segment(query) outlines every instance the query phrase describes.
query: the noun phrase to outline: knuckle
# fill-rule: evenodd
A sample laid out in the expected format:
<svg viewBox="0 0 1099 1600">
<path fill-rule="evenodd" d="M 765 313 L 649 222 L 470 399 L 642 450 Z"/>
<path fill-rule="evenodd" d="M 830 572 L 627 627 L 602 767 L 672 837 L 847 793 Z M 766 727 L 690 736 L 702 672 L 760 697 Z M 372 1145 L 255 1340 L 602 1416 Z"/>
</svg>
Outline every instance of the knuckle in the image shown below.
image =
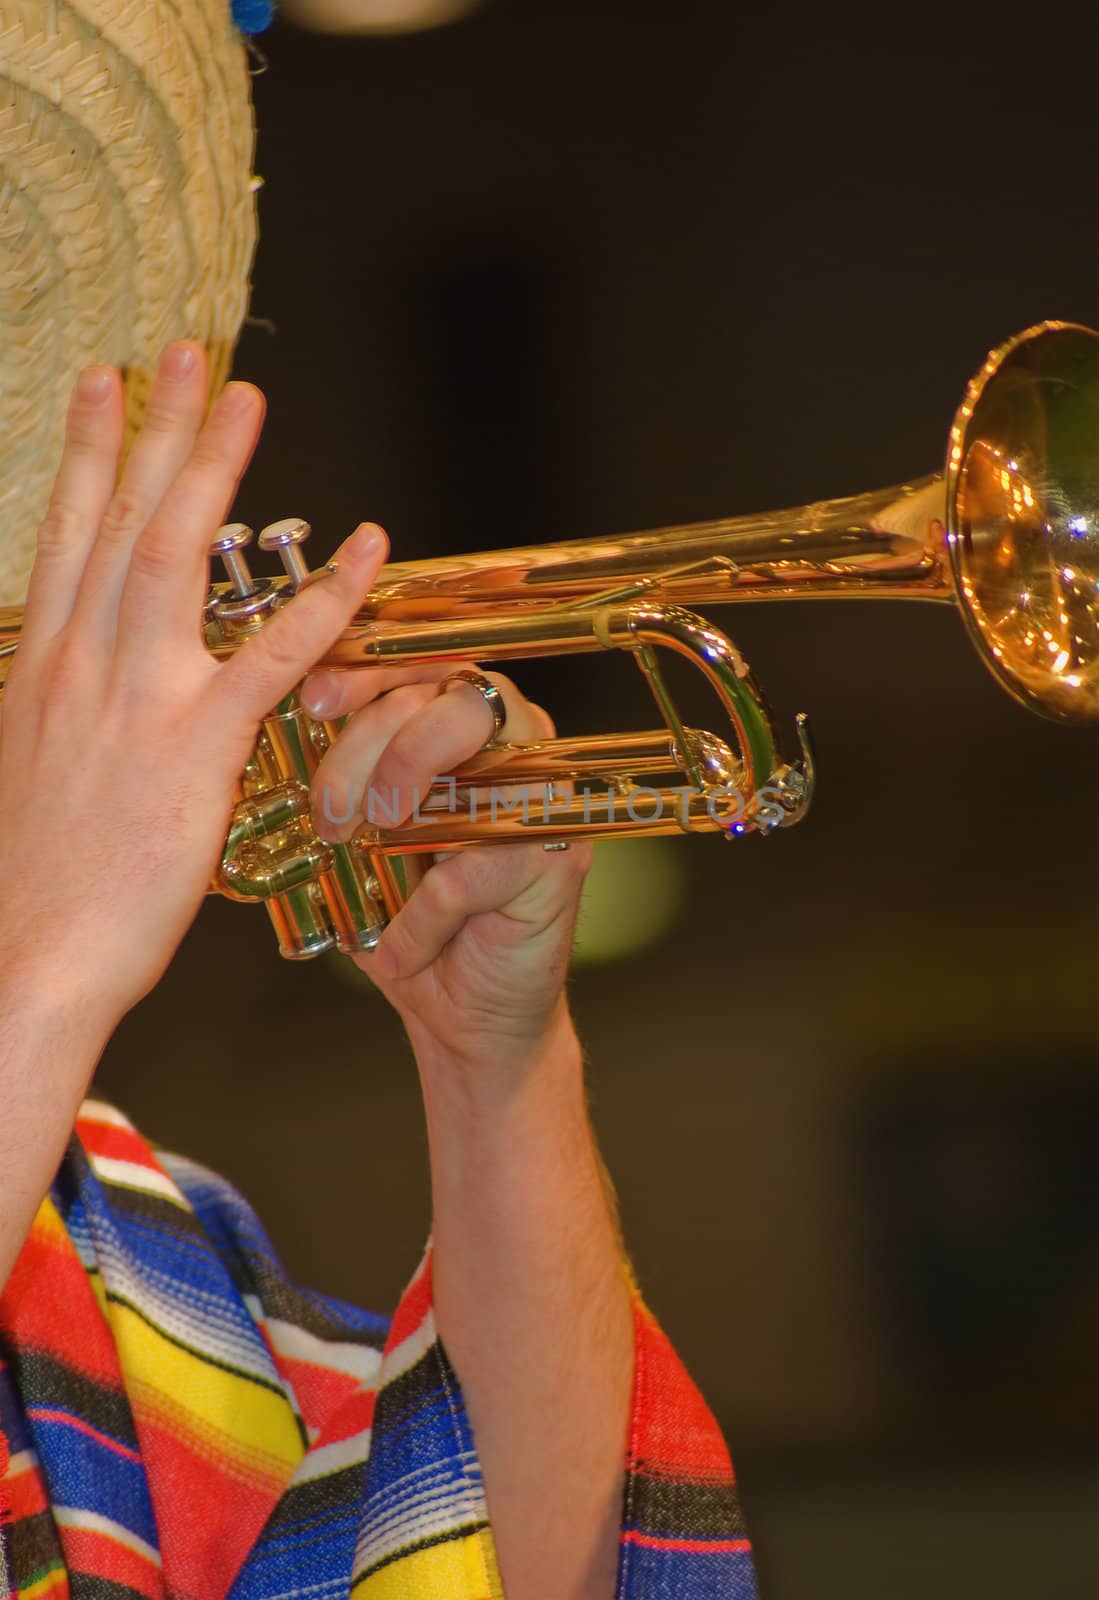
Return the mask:
<svg viewBox="0 0 1099 1600">
<path fill-rule="evenodd" d="M 292 609 L 286 609 L 263 633 L 264 655 L 271 666 L 281 670 L 305 665 L 308 653 L 307 631 Z"/>
<path fill-rule="evenodd" d="M 403 713 L 405 721 L 431 701 L 435 692 L 433 686 L 420 683 L 412 683 L 399 686 L 389 691 L 385 698 L 386 709 Z"/>
<path fill-rule="evenodd" d="M 578 882 L 582 882 L 586 877 L 591 867 L 593 859 L 593 849 L 590 841 L 572 841 L 569 851 L 564 853 L 567 869 Z"/>
<path fill-rule="evenodd" d="M 173 432 L 179 427 L 181 419 L 178 410 L 163 398 L 158 396 L 155 388 L 147 404 L 142 423 L 142 433 L 146 435 L 160 435 Z"/>
<path fill-rule="evenodd" d="M 213 425 L 209 425 L 197 438 L 191 452 L 191 463 L 200 467 L 221 466 L 226 458 L 225 436 Z"/>
<path fill-rule="evenodd" d="M 106 418 L 102 409 L 94 404 L 78 401 L 72 407 L 68 416 L 65 433 L 66 450 L 71 455 L 98 454 L 103 447 L 107 431 Z"/>
<path fill-rule="evenodd" d="M 449 861 L 438 864 L 429 871 L 421 886 L 431 911 L 446 916 L 460 911 L 465 904 L 466 894 L 464 882 L 460 874 L 452 869 L 453 862 Z"/>
<path fill-rule="evenodd" d="M 70 637 L 62 636 L 53 652 L 49 667 L 49 686 L 48 695 L 51 700 L 59 700 L 71 691 L 79 681 L 86 666 L 86 655 Z"/>
<path fill-rule="evenodd" d="M 191 465 L 207 474 L 222 474 L 229 477 L 231 464 L 236 457 L 226 432 L 212 423 L 196 440 L 191 453 Z"/>
<path fill-rule="evenodd" d="M 390 742 L 378 766 L 378 779 L 389 789 L 402 796 L 411 796 L 411 792 L 421 774 L 421 764 L 416 758 L 414 746 L 401 729 Z"/>
<path fill-rule="evenodd" d="M 321 820 L 323 836 L 338 836 L 338 831 L 357 820 L 361 812 L 361 796 L 337 774 L 331 772 L 322 777 L 319 771 L 313 778 L 310 794 L 312 810 L 315 817 Z"/>
<path fill-rule="evenodd" d="M 77 520 L 69 509 L 56 499 L 48 508 L 45 516 L 39 527 L 37 539 L 38 552 L 48 557 L 66 554 L 74 542 Z"/>
<path fill-rule="evenodd" d="M 146 538 L 138 541 L 134 548 L 131 560 L 131 571 L 137 576 L 157 581 L 163 580 L 173 574 L 175 563 L 175 550 L 161 538 Z"/>
<path fill-rule="evenodd" d="M 101 534 L 108 542 L 121 542 L 127 539 L 144 523 L 145 509 L 142 499 L 134 490 L 123 485 L 112 496 L 101 522 Z"/>
<path fill-rule="evenodd" d="M 528 701 L 527 706 L 535 721 L 539 724 L 542 738 L 551 739 L 556 737 L 556 725 L 553 718 L 547 710 L 537 702 Z"/>
</svg>

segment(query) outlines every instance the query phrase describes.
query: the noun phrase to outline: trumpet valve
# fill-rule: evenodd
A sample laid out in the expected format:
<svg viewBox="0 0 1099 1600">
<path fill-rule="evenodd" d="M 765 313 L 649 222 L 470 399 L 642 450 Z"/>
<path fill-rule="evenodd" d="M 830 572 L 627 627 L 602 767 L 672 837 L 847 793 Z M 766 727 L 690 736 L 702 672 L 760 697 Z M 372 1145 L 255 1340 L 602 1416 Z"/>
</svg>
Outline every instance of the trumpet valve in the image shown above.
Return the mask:
<svg viewBox="0 0 1099 1600">
<path fill-rule="evenodd" d="M 237 522 L 222 526 L 210 547 L 209 555 L 221 557 L 236 599 L 248 599 L 256 594 L 257 589 L 243 552 L 254 536 L 252 529 L 245 524 Z"/>
<path fill-rule="evenodd" d="M 299 518 L 287 518 L 268 525 L 262 531 L 258 541 L 260 549 L 266 552 L 277 551 L 291 585 L 295 592 L 305 584 L 310 575 L 300 547 L 309 537 L 312 531 L 309 523 Z"/>
<path fill-rule="evenodd" d="M 231 592 L 227 594 L 212 592 L 206 613 L 207 621 L 219 626 L 214 638 L 234 636 L 254 629 L 273 605 L 277 597 L 270 580 L 253 578 L 243 551 L 253 539 L 253 529 L 240 522 L 223 525 L 209 548 L 210 555 L 220 557 L 230 582 Z"/>
</svg>

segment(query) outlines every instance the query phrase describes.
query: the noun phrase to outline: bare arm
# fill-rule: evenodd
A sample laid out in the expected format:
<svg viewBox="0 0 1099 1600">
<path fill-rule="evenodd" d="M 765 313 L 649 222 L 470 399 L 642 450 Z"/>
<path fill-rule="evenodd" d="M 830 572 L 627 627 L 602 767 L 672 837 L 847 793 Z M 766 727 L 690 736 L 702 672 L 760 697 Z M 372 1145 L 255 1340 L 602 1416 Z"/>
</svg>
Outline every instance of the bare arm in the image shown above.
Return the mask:
<svg viewBox="0 0 1099 1600">
<path fill-rule="evenodd" d="M 582 1091 L 580 1049 L 565 1018 L 558 1032 L 505 1083 L 477 1084 L 429 1047 L 418 1053 L 428 1118 L 435 1220 L 435 1300 L 440 1333 L 465 1388 L 482 1463 L 501 1567 L 510 1600 L 609 1600 L 614 1592 L 633 1357 L 632 1314 L 616 1230 L 608 1211 Z"/>
<path fill-rule="evenodd" d="M 633 1367 L 632 1309 L 621 1248 L 586 1110 L 580 1050 L 565 1003 L 564 985 L 581 887 L 590 861 L 590 846 L 579 840 L 566 852 L 546 853 L 538 843 L 499 845 L 447 855 L 430 868 L 373 953 L 357 958 L 402 1016 L 415 1052 L 425 1102 L 434 1199 L 434 1287 L 438 1330 L 467 1396 L 507 1600 L 610 1600 L 614 1592 Z M 410 813 L 414 795 L 479 748 L 494 731 L 482 698 L 467 686 L 438 697 L 438 682 L 454 664 L 399 674 L 319 674 L 304 688 L 305 703 L 332 716 L 355 712 L 316 776 L 315 797 L 335 796 L 333 813 L 349 820 L 326 831 L 339 838 L 355 833 L 370 789 L 399 817 Z M 501 674 L 488 673 L 507 704 L 506 737 L 522 742 L 552 734 L 552 721 Z"/>
<path fill-rule="evenodd" d="M 75 1116 L 106 1038 L 106 1019 L 97 1019 L 94 1011 L 56 989 L 51 994 L 27 969 L 10 962 L 0 978 L 0 1289 L 5 1284 L 40 1204 L 61 1161 Z"/>
</svg>

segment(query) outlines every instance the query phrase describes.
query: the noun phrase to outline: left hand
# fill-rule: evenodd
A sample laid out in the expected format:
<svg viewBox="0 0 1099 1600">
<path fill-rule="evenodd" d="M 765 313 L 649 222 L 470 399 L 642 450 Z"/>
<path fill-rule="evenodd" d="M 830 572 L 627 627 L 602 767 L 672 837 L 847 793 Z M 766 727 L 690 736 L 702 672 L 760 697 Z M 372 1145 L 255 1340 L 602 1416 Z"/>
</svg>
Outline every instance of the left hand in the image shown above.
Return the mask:
<svg viewBox="0 0 1099 1600">
<path fill-rule="evenodd" d="M 477 1072 L 531 1061 L 568 1022 L 564 987 L 582 885 L 591 860 L 591 844 L 574 840 L 566 852 L 545 852 L 541 843 L 488 844 L 438 855 L 372 952 L 354 958 L 400 1014 L 421 1062 L 431 1052 Z M 440 682 L 469 662 L 406 669 L 313 674 L 301 693 L 307 712 L 330 719 L 353 714 L 317 771 L 313 791 L 318 831 L 333 841 L 348 841 L 363 824 L 363 797 L 372 789 L 384 798 L 387 821 L 396 805 L 395 821 L 405 821 L 437 775 L 449 772 L 484 746 L 493 733 L 492 712 L 474 686 L 458 685 L 440 696 Z M 502 674 L 485 672 L 505 697 L 506 721 L 502 737 L 520 742 L 553 737 L 553 721 Z"/>
</svg>

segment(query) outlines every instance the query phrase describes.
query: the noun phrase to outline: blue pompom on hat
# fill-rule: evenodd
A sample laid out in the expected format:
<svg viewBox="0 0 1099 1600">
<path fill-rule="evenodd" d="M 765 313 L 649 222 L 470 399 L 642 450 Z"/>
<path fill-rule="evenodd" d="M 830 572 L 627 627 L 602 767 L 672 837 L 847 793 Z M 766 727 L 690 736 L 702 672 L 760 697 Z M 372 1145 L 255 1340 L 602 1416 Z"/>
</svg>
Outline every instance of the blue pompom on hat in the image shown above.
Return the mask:
<svg viewBox="0 0 1099 1600">
<path fill-rule="evenodd" d="M 232 0 L 232 10 L 234 22 L 241 32 L 251 35 L 257 34 L 268 28 L 273 20 L 274 10 L 273 0 Z"/>
</svg>

